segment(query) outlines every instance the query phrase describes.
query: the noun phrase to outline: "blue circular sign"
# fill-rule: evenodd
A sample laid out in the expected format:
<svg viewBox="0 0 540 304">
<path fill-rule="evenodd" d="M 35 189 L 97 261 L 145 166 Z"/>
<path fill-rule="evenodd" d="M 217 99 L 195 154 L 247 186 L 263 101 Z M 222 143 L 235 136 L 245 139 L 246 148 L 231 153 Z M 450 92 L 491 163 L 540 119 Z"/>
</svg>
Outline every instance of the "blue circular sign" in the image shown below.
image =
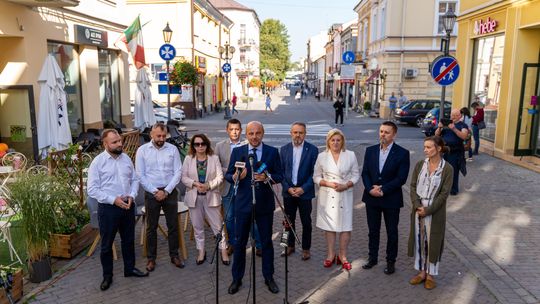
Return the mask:
<svg viewBox="0 0 540 304">
<path fill-rule="evenodd" d="M 176 56 L 176 49 L 170 44 L 163 44 L 159 49 L 159 53 L 160 57 L 164 60 L 169 61 L 175 58 Z"/>
<path fill-rule="evenodd" d="M 347 51 L 343 53 L 342 58 L 344 63 L 349 64 L 353 62 L 354 62 L 355 58 L 355 54 L 351 51 Z"/>
<path fill-rule="evenodd" d="M 440 85 L 444 86 L 449 85 L 455 82 L 458 78 L 460 71 L 460 67 L 455 57 L 449 56 L 441 56 L 432 61 L 431 74 L 432 78 Z"/>
<path fill-rule="evenodd" d="M 228 73 L 231 72 L 231 64 L 229 63 L 225 63 L 224 65 L 223 63 L 222 69 L 224 73 Z"/>
</svg>

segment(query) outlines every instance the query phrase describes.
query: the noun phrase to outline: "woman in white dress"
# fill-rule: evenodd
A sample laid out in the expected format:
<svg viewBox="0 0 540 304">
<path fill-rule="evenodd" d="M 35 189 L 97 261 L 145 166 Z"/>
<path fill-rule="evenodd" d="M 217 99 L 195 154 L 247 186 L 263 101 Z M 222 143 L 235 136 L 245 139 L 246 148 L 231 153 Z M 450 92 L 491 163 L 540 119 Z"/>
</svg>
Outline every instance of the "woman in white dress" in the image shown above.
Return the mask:
<svg viewBox="0 0 540 304">
<path fill-rule="evenodd" d="M 333 129 L 328 132 L 326 139 L 326 151 L 319 154 L 315 165 L 313 179 L 316 184 L 319 185 L 316 226 L 324 230 L 327 243 L 327 257 L 323 262 L 324 267 L 331 267 L 335 260 L 336 264 L 342 264 L 342 268 L 349 271 L 352 267 L 350 263 L 347 259 L 347 250 L 350 240 L 352 228 L 353 208 L 353 187 L 358 181 L 360 176 L 359 172 L 357 159 L 353 151 L 346 150 L 345 139 L 344 135 L 339 129 Z M 340 232 L 339 241 L 339 255 L 335 255 L 335 244 L 337 232 Z"/>
</svg>

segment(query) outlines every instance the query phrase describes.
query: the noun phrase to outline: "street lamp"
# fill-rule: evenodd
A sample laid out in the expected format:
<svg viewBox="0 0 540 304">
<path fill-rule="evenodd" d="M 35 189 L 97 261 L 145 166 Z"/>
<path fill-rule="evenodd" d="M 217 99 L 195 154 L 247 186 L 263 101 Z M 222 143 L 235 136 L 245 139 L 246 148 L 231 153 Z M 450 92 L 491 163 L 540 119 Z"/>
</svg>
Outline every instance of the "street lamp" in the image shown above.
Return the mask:
<svg viewBox="0 0 540 304">
<path fill-rule="evenodd" d="M 446 37 L 442 38 L 444 45 L 444 56 L 449 56 L 449 51 L 451 38 L 451 34 L 453 30 L 457 17 L 451 8 L 442 16 L 442 22 L 444 29 L 446 33 Z M 446 90 L 446 86 L 442 86 L 440 107 L 439 114 L 439 123 L 444 117 L 444 106 Z"/>
<path fill-rule="evenodd" d="M 230 60 L 231 60 L 235 51 L 235 47 L 228 44 L 230 43 L 226 42 L 224 46 L 220 46 L 218 47 L 218 51 L 222 60 L 225 60 L 225 62 L 230 64 Z M 223 118 L 227 119 L 231 117 L 230 114 L 229 103 L 229 72 L 227 72 L 223 71 L 225 75 L 226 81 L 226 92 L 225 113 L 225 117 Z"/>
<path fill-rule="evenodd" d="M 166 60 L 167 78 L 167 113 L 168 121 L 172 120 L 171 119 L 171 113 L 170 94 L 170 71 L 169 67 L 170 63 L 170 60 Z M 166 26 L 163 30 L 163 36 L 165 44 L 169 44 L 171 40 L 172 36 L 172 31 L 169 26 L 169 23 L 167 22 Z"/>
</svg>

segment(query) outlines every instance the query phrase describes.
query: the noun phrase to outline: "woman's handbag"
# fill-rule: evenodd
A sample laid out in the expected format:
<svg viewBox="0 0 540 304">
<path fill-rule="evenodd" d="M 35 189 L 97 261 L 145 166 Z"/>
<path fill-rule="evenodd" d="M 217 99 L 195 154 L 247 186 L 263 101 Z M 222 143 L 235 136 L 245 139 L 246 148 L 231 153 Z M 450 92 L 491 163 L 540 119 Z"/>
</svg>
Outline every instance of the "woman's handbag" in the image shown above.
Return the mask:
<svg viewBox="0 0 540 304">
<path fill-rule="evenodd" d="M 486 125 L 484 121 L 479 121 L 477 125 L 479 130 L 485 129 L 486 127 Z"/>
</svg>

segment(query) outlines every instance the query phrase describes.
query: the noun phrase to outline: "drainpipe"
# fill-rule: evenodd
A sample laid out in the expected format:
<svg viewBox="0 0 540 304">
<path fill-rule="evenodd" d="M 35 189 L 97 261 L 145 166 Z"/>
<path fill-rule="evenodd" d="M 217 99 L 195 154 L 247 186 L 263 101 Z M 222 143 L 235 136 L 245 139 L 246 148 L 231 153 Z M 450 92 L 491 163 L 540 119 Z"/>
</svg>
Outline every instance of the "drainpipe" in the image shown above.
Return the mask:
<svg viewBox="0 0 540 304">
<path fill-rule="evenodd" d="M 191 0 L 190 3 L 191 3 L 190 7 L 191 13 L 191 37 L 192 49 L 191 47 L 192 55 L 192 64 L 195 65 L 195 55 L 194 34 L 194 1 L 196 0 Z M 196 99 L 196 86 L 198 85 L 194 84 L 196 85 L 192 85 L 192 97 L 193 103 L 194 119 L 197 119 L 198 113 Z"/>
<path fill-rule="evenodd" d="M 405 29 L 405 20 L 406 8 L 407 0 L 403 0 L 402 6 L 401 25 L 401 42 L 400 63 L 400 78 L 399 89 L 401 92 L 403 84 L 403 79 L 404 51 L 404 47 L 405 39 L 404 35 Z"/>
</svg>

